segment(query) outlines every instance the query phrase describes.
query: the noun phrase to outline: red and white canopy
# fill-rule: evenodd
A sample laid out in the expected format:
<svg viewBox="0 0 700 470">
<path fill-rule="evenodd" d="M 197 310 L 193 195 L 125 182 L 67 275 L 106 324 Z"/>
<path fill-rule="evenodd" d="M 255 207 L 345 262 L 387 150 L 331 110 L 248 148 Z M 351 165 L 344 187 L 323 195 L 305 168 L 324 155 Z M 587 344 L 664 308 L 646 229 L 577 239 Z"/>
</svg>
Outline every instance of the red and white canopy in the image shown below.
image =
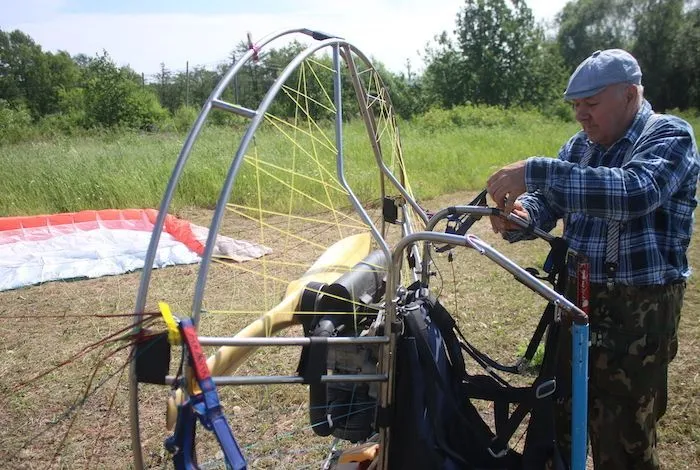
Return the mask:
<svg viewBox="0 0 700 470">
<path fill-rule="evenodd" d="M 128 272 L 143 268 L 151 234 L 158 212 L 151 209 L 129 209 L 125 210 L 107 210 L 35 216 L 0 218 L 0 291 L 54 280 L 80 278 L 91 278 Z M 155 268 L 179 264 L 197 263 L 203 252 L 208 230 L 167 214 L 154 263 Z M 226 256 L 238 262 L 260 257 L 270 252 L 269 248 L 238 240 L 218 236 L 215 254 Z"/>
</svg>

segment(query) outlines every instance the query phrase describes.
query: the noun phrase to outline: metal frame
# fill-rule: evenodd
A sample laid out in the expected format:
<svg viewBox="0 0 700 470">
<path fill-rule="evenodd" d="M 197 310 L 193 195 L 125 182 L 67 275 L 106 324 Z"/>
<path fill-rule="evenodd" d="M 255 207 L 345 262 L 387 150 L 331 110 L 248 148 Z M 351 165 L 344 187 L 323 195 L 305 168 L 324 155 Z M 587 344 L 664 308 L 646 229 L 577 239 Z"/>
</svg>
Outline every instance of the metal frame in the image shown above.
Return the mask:
<svg viewBox="0 0 700 470">
<path fill-rule="evenodd" d="M 251 119 L 232 160 L 213 214 L 197 280 L 191 310 L 193 324 L 198 323 L 214 246 L 229 196 L 245 154 L 269 107 L 285 82 L 304 60 L 321 49 L 331 48 L 334 72 L 334 102 L 336 109 L 335 132 L 337 153 L 336 158 L 337 175 L 355 210 L 368 227 L 376 243 L 392 262 L 387 271 L 387 284 L 383 322 L 389 326 L 395 322 L 397 310 L 397 293 L 403 254 L 407 248 L 411 249 L 426 283 L 430 243 L 441 243 L 472 247 L 507 270 L 533 290 L 577 319 L 575 327 L 575 360 L 584 372 L 587 356 L 587 323 L 585 313 L 484 242 L 471 235 L 463 237 L 431 231 L 439 220 L 447 214 L 446 209 L 430 219 L 385 164 L 377 140 L 376 123 L 367 106 L 367 100 L 356 68 L 355 57 L 370 65 L 371 61 L 350 43 L 342 39 L 303 28 L 275 32 L 252 47 L 225 75 L 209 96 L 183 145 L 165 191 L 154 227 L 137 294 L 134 317 L 137 325 L 142 318 L 158 243 L 175 190 L 191 151 L 212 108 L 223 110 Z M 407 205 L 402 206 L 404 236 L 392 250 L 383 238 L 384 227 L 379 231 L 345 179 L 342 125 L 341 57 L 345 59 L 379 170 L 399 192 Z M 255 110 L 221 100 L 222 93 L 245 64 L 257 57 L 258 52 L 276 40 L 292 34 L 307 35 L 318 41 L 296 56 L 283 70 Z M 387 336 L 372 338 L 331 338 L 329 344 L 381 344 L 383 349 L 377 374 L 323 376 L 321 382 L 352 381 L 362 382 L 375 381 L 380 382 L 379 406 L 386 408 L 391 405 L 393 391 L 394 349 L 397 336 L 387 327 Z M 133 362 L 130 371 L 130 404 L 132 447 L 135 468 L 143 468 L 138 409 L 138 387 Z M 238 339 L 214 337 L 200 337 L 201 345 L 244 345 L 249 346 L 310 344 L 309 338 L 252 338 Z M 215 384 L 237 384 L 304 383 L 301 377 L 279 376 L 258 377 L 214 377 Z M 380 434 L 379 468 L 387 468 L 390 430 L 382 427 Z M 581 419 L 579 408 L 581 397 L 586 391 L 586 380 L 574 383 L 574 406 L 577 419 Z M 408 219 L 409 205 L 426 226 L 426 231 L 413 233 Z M 494 208 L 464 206 L 458 209 L 477 215 L 494 215 Z M 523 225 L 523 221 L 509 215 L 509 220 Z M 423 257 L 418 247 L 419 243 L 424 243 Z M 536 232 L 545 239 L 549 234 Z M 167 381 L 171 383 L 176 379 L 170 376 Z M 584 438 L 584 464 L 585 468 L 585 442 Z"/>
<path fill-rule="evenodd" d="M 191 312 L 193 323 L 198 324 L 206 282 L 216 238 L 230 193 L 247 149 L 267 110 L 284 83 L 306 58 L 324 48 L 332 48 L 334 67 L 334 101 L 337 113 L 335 123 L 337 154 L 337 172 L 341 184 L 348 193 L 351 203 L 370 230 L 375 241 L 390 260 L 391 250 L 381 234 L 345 180 L 342 135 L 341 61 L 341 48 L 346 59 L 358 100 L 362 103 L 361 109 L 373 147 L 381 174 L 389 179 L 425 223 L 427 216 L 382 161 L 381 150 L 376 144 L 376 128 L 366 106 L 366 98 L 362 90 L 353 59 L 353 53 L 370 66 L 370 60 L 350 43 L 340 38 L 304 28 L 299 28 L 273 33 L 256 44 L 230 69 L 211 93 L 189 133 L 177 160 L 164 194 L 154 226 L 140 281 L 135 308 L 135 324 L 139 324 L 144 312 L 152 271 L 152 267 L 163 226 L 179 180 L 194 145 L 212 108 L 220 109 L 251 119 L 231 163 L 216 204 L 196 283 Z M 319 42 L 310 46 L 294 58 L 284 69 L 264 96 L 257 109 L 253 110 L 221 100 L 222 93 L 245 64 L 256 57 L 260 50 L 276 40 L 294 34 L 302 34 L 311 37 Z M 129 379 L 132 447 L 135 468 L 143 468 L 138 409 L 138 384 L 136 380 L 135 367 L 132 362 Z M 214 377 L 215 383 L 298 383 L 289 377 L 244 378 Z M 370 377 L 364 377 L 361 381 L 381 381 L 383 389 L 391 372 L 386 367 L 387 360 L 381 360 L 378 374 Z M 384 356 L 389 357 L 389 351 L 393 344 L 391 337 L 380 337 L 375 342 L 389 345 Z M 247 342 L 251 345 L 276 344 L 263 342 Z M 323 381 L 336 381 L 332 377 Z M 135 327 L 135 334 L 141 330 Z"/>
</svg>

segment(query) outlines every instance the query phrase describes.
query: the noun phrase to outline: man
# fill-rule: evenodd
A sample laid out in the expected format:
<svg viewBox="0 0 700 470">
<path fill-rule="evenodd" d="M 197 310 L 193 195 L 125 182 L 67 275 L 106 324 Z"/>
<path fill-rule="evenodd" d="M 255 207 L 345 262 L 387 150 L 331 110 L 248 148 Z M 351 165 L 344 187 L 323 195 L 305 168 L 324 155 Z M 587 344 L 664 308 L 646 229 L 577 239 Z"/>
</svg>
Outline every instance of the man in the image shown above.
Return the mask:
<svg viewBox="0 0 700 470">
<path fill-rule="evenodd" d="M 558 159 L 535 157 L 506 166 L 488 178 L 488 192 L 499 207 L 525 218 L 549 232 L 560 218 L 564 224 L 564 237 L 572 249 L 587 256 L 591 265 L 589 407 L 589 432 L 595 469 L 659 469 L 656 447 L 656 425 L 666 408 L 667 366 L 677 352 L 677 329 L 687 277 L 690 273 L 686 253 L 691 237 L 700 159 L 691 126 L 675 116 L 654 114 L 649 103 L 643 98 L 642 73 L 635 58 L 620 48 L 594 52 L 571 75 L 564 97 L 573 104 L 576 118 L 583 128 L 559 150 Z M 570 397 L 559 399 L 557 426 L 564 456 L 569 456 L 569 441 Z M 493 229 L 512 242 L 528 237 L 514 225 L 499 218 L 492 218 Z M 575 280 L 570 280 L 567 295 L 574 295 Z M 568 345 L 558 352 L 564 357 L 571 352 Z M 566 360 L 562 360 L 562 374 L 569 368 Z"/>
</svg>

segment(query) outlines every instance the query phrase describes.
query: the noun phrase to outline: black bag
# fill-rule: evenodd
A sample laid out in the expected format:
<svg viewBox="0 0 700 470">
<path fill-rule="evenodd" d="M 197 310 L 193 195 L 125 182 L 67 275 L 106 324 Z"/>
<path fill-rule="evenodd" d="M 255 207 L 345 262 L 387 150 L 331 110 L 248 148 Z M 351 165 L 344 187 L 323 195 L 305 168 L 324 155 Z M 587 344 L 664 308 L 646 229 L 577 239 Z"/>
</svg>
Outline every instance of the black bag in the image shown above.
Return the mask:
<svg viewBox="0 0 700 470">
<path fill-rule="evenodd" d="M 493 458 L 487 451 L 495 435 L 483 420 L 465 393 L 463 381 L 465 374 L 464 363 L 458 342 L 453 332 L 454 320 L 436 299 L 417 297 L 400 310 L 405 328 L 397 343 L 396 378 L 390 437 L 389 461 L 391 469 L 434 469 L 515 468 L 519 466 L 519 455 L 512 452 L 498 459 Z"/>
<path fill-rule="evenodd" d="M 399 310 L 399 317 L 403 323 L 403 330 L 397 341 L 395 391 L 390 417 L 389 467 L 393 470 L 410 470 L 503 469 L 544 468 L 544 461 L 554 458 L 554 468 L 563 468 L 554 440 L 554 427 L 552 411 L 554 392 L 542 397 L 542 385 L 554 384 L 551 366 L 543 367 L 543 371 L 531 387 L 511 387 L 504 381 L 494 379 L 491 375 L 472 375 L 466 372 L 462 350 L 468 345 L 472 355 L 474 350 L 466 341 L 460 342 L 457 337 L 458 330 L 449 312 L 435 299 L 422 292 L 426 290 L 416 285 L 410 287 L 407 300 Z M 524 456 L 508 447 L 507 441 L 529 411 L 530 418 Z M 505 430 L 502 436 L 497 436 L 471 402 L 472 397 L 494 402 L 496 429 Z M 511 403 L 519 403 L 515 413 L 508 412 Z M 550 360 L 557 351 L 549 351 Z"/>
</svg>

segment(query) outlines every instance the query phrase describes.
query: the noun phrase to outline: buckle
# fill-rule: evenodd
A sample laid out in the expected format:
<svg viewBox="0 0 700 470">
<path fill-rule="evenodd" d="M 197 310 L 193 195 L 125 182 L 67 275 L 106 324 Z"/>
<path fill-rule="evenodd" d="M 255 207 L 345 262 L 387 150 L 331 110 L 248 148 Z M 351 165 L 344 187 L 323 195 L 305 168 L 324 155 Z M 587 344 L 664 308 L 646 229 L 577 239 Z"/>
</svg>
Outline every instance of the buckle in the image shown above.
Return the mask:
<svg viewBox="0 0 700 470">
<path fill-rule="evenodd" d="M 536 399 L 540 399 L 545 398 L 553 394 L 556 390 L 556 379 L 551 379 L 544 382 L 537 387 L 535 391 L 535 395 Z"/>
<path fill-rule="evenodd" d="M 578 256 L 578 252 L 577 252 L 571 248 L 567 248 L 566 257 L 566 261 L 569 266 L 576 266 Z"/>
<path fill-rule="evenodd" d="M 606 285 L 609 290 L 613 290 L 615 283 L 615 276 L 617 269 L 617 262 L 607 262 L 607 260 L 604 264 L 604 268 L 607 275 L 607 280 Z"/>
<path fill-rule="evenodd" d="M 488 451 L 490 455 L 494 458 L 499 459 L 505 457 L 508 453 L 509 450 L 507 446 L 497 453 L 494 452 L 491 447 L 488 447 Z"/>
</svg>

